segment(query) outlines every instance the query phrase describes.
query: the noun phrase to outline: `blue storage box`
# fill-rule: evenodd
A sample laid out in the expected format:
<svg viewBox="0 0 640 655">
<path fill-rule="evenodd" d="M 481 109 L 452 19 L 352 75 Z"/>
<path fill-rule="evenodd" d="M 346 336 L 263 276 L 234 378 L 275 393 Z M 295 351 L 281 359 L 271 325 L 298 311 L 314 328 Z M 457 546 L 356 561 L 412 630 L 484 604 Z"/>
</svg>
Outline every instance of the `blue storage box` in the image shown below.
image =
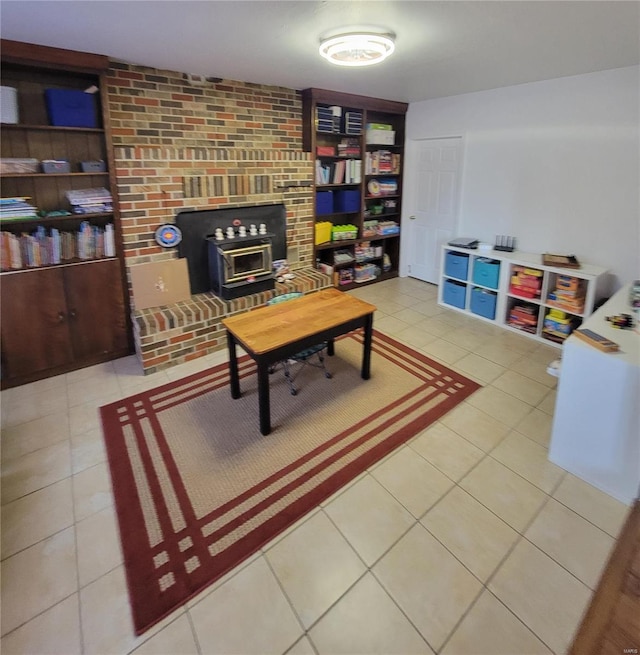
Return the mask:
<svg viewBox="0 0 640 655">
<path fill-rule="evenodd" d="M 462 309 L 466 308 L 465 307 L 467 286 L 464 284 L 451 280 L 445 280 L 443 292 L 443 302 L 447 304 Z"/>
<path fill-rule="evenodd" d="M 333 191 L 316 191 L 316 215 L 329 214 L 334 213 L 334 206 Z"/>
<path fill-rule="evenodd" d="M 358 212 L 360 209 L 360 190 L 337 190 L 334 195 L 334 211 L 339 212 Z"/>
<path fill-rule="evenodd" d="M 495 319 L 496 309 L 497 294 L 487 290 L 474 287 L 471 292 L 470 308 L 472 313 L 479 315 L 492 320 Z"/>
<path fill-rule="evenodd" d="M 463 280 L 467 280 L 469 255 L 452 251 L 447 251 L 445 257 L 445 275 L 449 277 L 454 277 Z"/>
<path fill-rule="evenodd" d="M 63 89 L 45 89 L 45 97 L 48 114 L 51 125 L 56 126 L 98 128 L 96 105 L 94 95 L 79 90 Z"/>
<path fill-rule="evenodd" d="M 473 269 L 473 283 L 494 289 L 498 289 L 499 283 L 500 262 L 498 261 L 485 258 L 478 258 L 474 260 Z"/>
</svg>

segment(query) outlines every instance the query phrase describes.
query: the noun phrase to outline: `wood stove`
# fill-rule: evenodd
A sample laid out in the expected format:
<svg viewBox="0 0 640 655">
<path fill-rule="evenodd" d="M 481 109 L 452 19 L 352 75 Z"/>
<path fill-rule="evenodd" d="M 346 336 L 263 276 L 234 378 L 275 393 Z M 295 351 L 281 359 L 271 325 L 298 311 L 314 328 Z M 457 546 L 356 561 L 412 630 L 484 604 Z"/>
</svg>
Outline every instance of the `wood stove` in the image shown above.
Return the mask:
<svg viewBox="0 0 640 655">
<path fill-rule="evenodd" d="M 228 300 L 242 296 L 275 288 L 275 280 L 272 269 L 272 242 L 273 234 L 266 233 L 261 235 L 238 236 L 222 239 L 211 236 L 207 237 L 209 270 L 211 289 L 222 298 Z"/>
</svg>

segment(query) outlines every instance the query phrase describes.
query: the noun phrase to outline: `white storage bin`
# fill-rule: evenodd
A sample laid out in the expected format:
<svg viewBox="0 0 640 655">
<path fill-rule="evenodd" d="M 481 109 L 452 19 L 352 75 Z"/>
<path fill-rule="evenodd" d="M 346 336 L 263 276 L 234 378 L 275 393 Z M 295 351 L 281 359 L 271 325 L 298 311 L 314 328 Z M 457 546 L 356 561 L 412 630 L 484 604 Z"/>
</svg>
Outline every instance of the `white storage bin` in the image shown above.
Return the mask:
<svg viewBox="0 0 640 655">
<path fill-rule="evenodd" d="M 18 112 L 17 89 L 9 86 L 0 86 L 0 122 L 7 124 L 18 124 Z"/>
</svg>

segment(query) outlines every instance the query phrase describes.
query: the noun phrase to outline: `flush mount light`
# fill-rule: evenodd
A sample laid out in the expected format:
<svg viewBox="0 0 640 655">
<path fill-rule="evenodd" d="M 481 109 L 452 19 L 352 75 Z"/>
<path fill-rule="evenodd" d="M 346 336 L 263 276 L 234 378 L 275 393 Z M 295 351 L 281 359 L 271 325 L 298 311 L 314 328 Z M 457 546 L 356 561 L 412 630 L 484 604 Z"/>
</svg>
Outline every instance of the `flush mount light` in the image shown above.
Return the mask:
<svg viewBox="0 0 640 655">
<path fill-rule="evenodd" d="M 367 66 L 381 62 L 394 52 L 395 47 L 392 34 L 360 33 L 345 33 L 321 40 L 319 51 L 322 56 L 332 63 L 341 66 Z"/>
</svg>

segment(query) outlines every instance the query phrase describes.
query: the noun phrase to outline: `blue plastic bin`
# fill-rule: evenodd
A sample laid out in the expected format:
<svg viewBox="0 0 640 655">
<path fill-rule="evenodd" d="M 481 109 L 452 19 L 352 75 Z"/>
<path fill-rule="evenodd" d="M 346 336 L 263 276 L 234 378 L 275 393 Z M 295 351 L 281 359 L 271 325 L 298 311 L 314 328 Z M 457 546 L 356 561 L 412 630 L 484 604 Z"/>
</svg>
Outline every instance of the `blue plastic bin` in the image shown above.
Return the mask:
<svg viewBox="0 0 640 655">
<path fill-rule="evenodd" d="M 497 294 L 487 290 L 474 287 L 471 292 L 470 307 L 472 313 L 492 320 L 495 319 L 496 309 Z"/>
<path fill-rule="evenodd" d="M 51 125 L 56 126 L 98 128 L 96 105 L 94 95 L 79 90 L 63 89 L 45 89 L 45 97 L 48 114 Z"/>
<path fill-rule="evenodd" d="M 454 277 L 466 281 L 468 272 L 469 255 L 452 251 L 447 251 L 445 257 L 445 275 L 449 277 Z"/>
<path fill-rule="evenodd" d="M 445 280 L 443 291 L 443 303 L 462 309 L 465 309 L 467 285 L 451 280 Z"/>
<path fill-rule="evenodd" d="M 360 209 L 360 190 L 337 190 L 334 195 L 334 210 L 337 212 L 358 212 Z"/>
<path fill-rule="evenodd" d="M 473 283 L 494 289 L 498 289 L 499 284 L 500 262 L 486 258 L 478 258 L 474 260 L 473 269 Z"/>
<path fill-rule="evenodd" d="M 334 200 L 332 191 L 317 191 L 316 196 L 316 215 L 330 214 L 334 212 Z"/>
</svg>

